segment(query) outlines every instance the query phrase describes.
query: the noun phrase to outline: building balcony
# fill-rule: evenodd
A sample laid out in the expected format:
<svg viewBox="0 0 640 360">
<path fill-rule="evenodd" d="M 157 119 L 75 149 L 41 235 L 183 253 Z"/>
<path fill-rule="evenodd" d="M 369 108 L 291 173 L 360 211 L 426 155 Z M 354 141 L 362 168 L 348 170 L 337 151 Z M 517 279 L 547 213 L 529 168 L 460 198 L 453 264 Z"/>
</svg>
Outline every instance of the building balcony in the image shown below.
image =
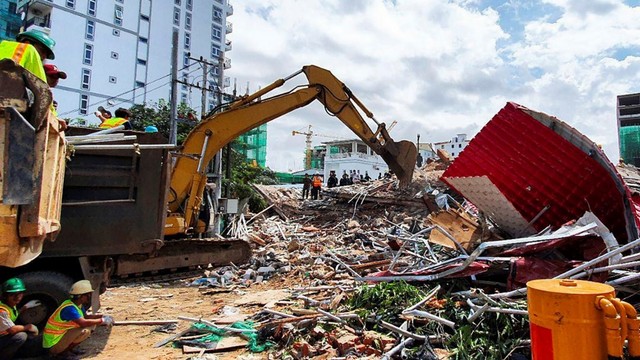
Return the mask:
<svg viewBox="0 0 640 360">
<path fill-rule="evenodd" d="M 225 70 L 231 68 L 231 59 L 225 57 L 224 60 L 223 65 Z"/>
<path fill-rule="evenodd" d="M 225 43 L 225 52 L 231 51 L 232 49 L 232 41 L 228 40 Z"/>
<path fill-rule="evenodd" d="M 48 17 L 32 17 L 28 18 L 25 25 L 25 29 L 28 29 L 34 26 L 42 28 L 50 28 L 50 18 Z"/>
<path fill-rule="evenodd" d="M 229 34 L 233 32 L 233 27 L 231 22 L 227 22 L 226 25 L 226 34 Z"/>
<path fill-rule="evenodd" d="M 226 11 L 226 16 L 229 16 L 233 15 L 234 11 L 233 6 L 230 4 L 228 4 Z"/>
</svg>

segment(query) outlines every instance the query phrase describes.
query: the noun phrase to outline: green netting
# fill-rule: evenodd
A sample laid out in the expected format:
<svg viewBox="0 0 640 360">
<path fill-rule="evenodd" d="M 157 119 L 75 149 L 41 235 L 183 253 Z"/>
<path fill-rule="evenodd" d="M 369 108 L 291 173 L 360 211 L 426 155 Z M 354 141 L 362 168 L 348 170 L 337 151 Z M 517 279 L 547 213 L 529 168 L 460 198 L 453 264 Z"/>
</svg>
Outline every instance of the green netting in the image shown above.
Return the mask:
<svg viewBox="0 0 640 360">
<path fill-rule="evenodd" d="M 628 164 L 631 164 L 635 166 L 640 166 L 640 125 L 629 126 L 621 127 L 619 132 L 620 136 L 620 156 L 623 161 Z"/>
<path fill-rule="evenodd" d="M 228 332 L 220 328 L 212 327 L 202 323 L 194 323 L 191 328 L 193 329 L 210 332 L 208 335 L 194 340 L 194 342 L 203 344 L 208 343 L 216 343 L 226 336 L 228 336 Z M 262 342 L 258 340 L 258 332 L 242 332 L 242 337 L 248 340 L 247 348 L 252 352 L 256 353 L 265 351 L 274 345 L 274 342 L 266 341 Z M 232 324 L 230 328 L 245 330 L 253 330 L 253 322 L 249 321 L 237 322 Z"/>
<path fill-rule="evenodd" d="M 295 175 L 288 173 L 276 172 L 276 177 L 279 183 L 282 184 L 297 184 L 302 183 L 302 181 L 304 177 L 303 175 Z"/>
<path fill-rule="evenodd" d="M 234 151 L 242 154 L 247 158 L 247 162 L 252 163 L 255 161 L 260 167 L 266 167 L 267 131 L 267 125 L 264 124 L 245 133 L 238 137 L 239 143 L 242 146 L 233 146 Z"/>
</svg>

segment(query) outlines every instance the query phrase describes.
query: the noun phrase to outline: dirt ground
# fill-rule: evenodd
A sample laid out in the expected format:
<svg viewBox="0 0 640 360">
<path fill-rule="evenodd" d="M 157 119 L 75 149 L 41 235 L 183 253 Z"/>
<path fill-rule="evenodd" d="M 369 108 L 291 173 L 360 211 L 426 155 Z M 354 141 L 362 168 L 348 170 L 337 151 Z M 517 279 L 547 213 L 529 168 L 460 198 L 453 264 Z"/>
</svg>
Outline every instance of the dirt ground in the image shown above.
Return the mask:
<svg viewBox="0 0 640 360">
<path fill-rule="evenodd" d="M 137 284 L 110 288 L 101 296 L 102 312 L 113 316 L 116 321 L 131 320 L 153 320 L 176 319 L 178 315 L 210 320 L 219 317 L 216 313 L 223 305 L 230 305 L 244 313 L 251 315 L 261 307 L 249 305 L 234 305 L 234 301 L 248 294 L 259 294 L 273 288 L 273 282 L 254 285 L 248 288 L 243 287 L 229 292 L 212 294 L 215 290 L 188 286 L 189 280 L 166 283 Z M 103 359 L 189 359 L 199 354 L 183 354 L 181 349 L 174 348 L 169 344 L 159 348 L 153 348 L 154 344 L 170 336 L 172 333 L 156 332 L 151 331 L 158 326 L 148 325 L 117 325 L 110 328 L 100 326 L 93 335 L 79 347 L 86 352 L 80 358 Z M 253 354 L 245 350 L 216 353 L 217 359 L 267 359 L 267 353 Z M 180 321 L 176 330 L 172 332 L 174 334 L 189 327 L 190 322 Z"/>
</svg>

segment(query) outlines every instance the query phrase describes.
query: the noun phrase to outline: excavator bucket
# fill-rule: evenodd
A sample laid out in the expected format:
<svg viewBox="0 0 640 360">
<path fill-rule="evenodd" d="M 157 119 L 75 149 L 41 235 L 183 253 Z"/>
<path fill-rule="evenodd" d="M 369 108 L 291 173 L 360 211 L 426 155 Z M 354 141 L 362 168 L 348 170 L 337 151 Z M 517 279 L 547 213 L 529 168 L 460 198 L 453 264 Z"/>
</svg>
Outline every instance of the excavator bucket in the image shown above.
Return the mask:
<svg viewBox="0 0 640 360">
<path fill-rule="evenodd" d="M 417 150 L 415 144 L 406 140 L 396 142 L 392 140 L 388 139 L 383 146 L 383 152 L 381 156 L 393 173 L 395 173 L 399 181 L 399 185 L 402 189 L 411 183 L 417 157 Z"/>
</svg>

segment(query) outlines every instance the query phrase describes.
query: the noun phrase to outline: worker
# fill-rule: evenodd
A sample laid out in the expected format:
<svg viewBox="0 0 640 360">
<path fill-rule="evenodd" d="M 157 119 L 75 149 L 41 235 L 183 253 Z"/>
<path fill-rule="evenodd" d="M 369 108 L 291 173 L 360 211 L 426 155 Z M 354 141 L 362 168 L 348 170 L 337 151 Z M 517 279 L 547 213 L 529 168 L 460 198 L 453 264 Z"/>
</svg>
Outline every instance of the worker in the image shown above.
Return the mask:
<svg viewBox="0 0 640 360">
<path fill-rule="evenodd" d="M 44 32 L 39 30 L 29 30 L 19 34 L 16 38 L 16 42 L 7 40 L 0 42 L 0 59 L 8 58 L 12 60 L 29 71 L 37 77 L 46 82 L 47 80 L 43 64 L 43 60 L 48 59 L 52 60 L 55 58 L 54 49 L 56 42 Z"/>
<path fill-rule="evenodd" d="M 337 186 L 338 184 L 338 180 L 336 176 L 335 171 L 331 171 L 328 180 L 327 184 L 328 188 L 332 188 Z"/>
<path fill-rule="evenodd" d="M 39 306 L 39 301 L 35 300 L 30 301 L 18 311 L 17 305 L 22 301 L 26 288 L 22 280 L 14 277 L 7 280 L 2 284 L 2 294 L 0 298 L 0 359 L 12 359 L 17 355 L 21 357 L 28 357 L 40 355 L 37 351 L 41 351 L 40 340 L 38 337 L 38 328 L 32 324 L 20 325 L 16 324 L 20 312 L 32 307 Z"/>
<path fill-rule="evenodd" d="M 312 183 L 311 196 L 312 200 L 317 200 L 319 197 L 323 180 L 322 179 L 319 173 L 316 173 L 312 179 Z"/>
<path fill-rule="evenodd" d="M 303 200 L 308 198 L 309 196 L 309 192 L 311 188 L 312 183 L 311 179 L 307 173 L 305 173 L 303 180 L 303 185 L 302 198 Z"/>
<path fill-rule="evenodd" d="M 150 125 L 145 127 L 145 133 L 158 133 L 158 128 L 156 126 Z"/>
<path fill-rule="evenodd" d="M 131 124 L 129 121 L 129 119 L 132 115 L 128 109 L 120 108 L 115 111 L 115 117 L 107 119 L 100 124 L 98 128 L 104 129 L 108 129 L 116 127 L 123 125 L 125 130 L 131 130 L 132 128 Z"/>
<path fill-rule="evenodd" d="M 101 125 L 107 120 L 113 117 L 110 111 L 106 110 L 103 106 L 99 106 L 97 111 L 93 114 L 100 119 L 101 123 L 100 125 Z"/>
<path fill-rule="evenodd" d="M 66 79 L 68 75 L 64 72 L 59 70 L 56 65 L 50 64 L 45 64 L 44 69 L 47 81 L 50 88 L 54 88 L 58 85 L 59 79 Z M 67 123 L 63 120 L 58 117 L 57 108 L 58 104 L 54 99 L 51 109 L 52 114 L 57 118 L 61 129 L 63 131 L 67 129 Z"/>
<path fill-rule="evenodd" d="M 340 179 L 339 186 L 343 186 L 350 185 L 352 184 L 351 180 L 348 174 L 347 175 L 346 172 L 342 175 L 342 178 Z"/>
<path fill-rule="evenodd" d="M 109 326 L 113 324 L 113 320 L 110 316 L 102 315 L 87 315 L 87 310 L 90 305 L 93 291 L 91 284 L 88 280 L 82 280 L 73 284 L 69 292 L 70 298 L 62 303 L 54 312 L 47 321 L 44 331 L 43 340 L 43 347 L 48 350 L 50 355 L 70 355 L 82 353 L 73 349 L 89 337 L 96 326 L 101 325 Z"/>
<path fill-rule="evenodd" d="M 43 65 L 45 73 L 47 82 L 50 88 L 54 88 L 58 85 L 59 79 L 66 79 L 68 75 L 64 72 L 59 70 L 57 66 L 53 64 L 45 64 Z"/>
</svg>

